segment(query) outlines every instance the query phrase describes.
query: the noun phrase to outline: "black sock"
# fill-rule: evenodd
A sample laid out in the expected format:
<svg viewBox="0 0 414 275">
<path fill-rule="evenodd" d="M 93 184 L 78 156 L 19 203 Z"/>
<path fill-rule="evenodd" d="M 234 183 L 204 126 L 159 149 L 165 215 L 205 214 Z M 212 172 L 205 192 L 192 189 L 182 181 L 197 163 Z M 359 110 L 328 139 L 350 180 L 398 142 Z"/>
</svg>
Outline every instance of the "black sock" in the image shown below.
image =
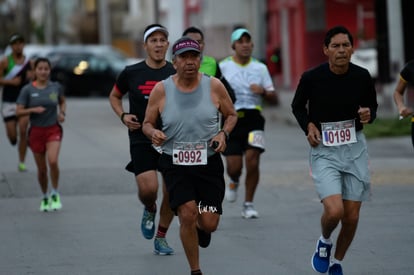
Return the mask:
<svg viewBox="0 0 414 275">
<path fill-rule="evenodd" d="M 196 270 L 191 271 L 191 275 L 202 275 L 202 273 L 200 269 Z"/>
</svg>

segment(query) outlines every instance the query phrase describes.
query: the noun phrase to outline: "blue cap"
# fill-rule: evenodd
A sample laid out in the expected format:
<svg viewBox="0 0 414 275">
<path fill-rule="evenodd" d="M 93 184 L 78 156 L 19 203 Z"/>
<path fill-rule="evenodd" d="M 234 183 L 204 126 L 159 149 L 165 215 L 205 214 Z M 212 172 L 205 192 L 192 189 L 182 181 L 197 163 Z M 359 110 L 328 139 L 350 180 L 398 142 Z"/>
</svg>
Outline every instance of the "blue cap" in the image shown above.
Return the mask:
<svg viewBox="0 0 414 275">
<path fill-rule="evenodd" d="M 246 34 L 250 37 L 251 37 L 250 33 L 247 29 L 243 28 L 237 28 L 239 29 L 234 30 L 232 34 L 231 35 L 231 44 L 232 44 L 236 41 L 240 39 L 244 34 Z"/>
</svg>

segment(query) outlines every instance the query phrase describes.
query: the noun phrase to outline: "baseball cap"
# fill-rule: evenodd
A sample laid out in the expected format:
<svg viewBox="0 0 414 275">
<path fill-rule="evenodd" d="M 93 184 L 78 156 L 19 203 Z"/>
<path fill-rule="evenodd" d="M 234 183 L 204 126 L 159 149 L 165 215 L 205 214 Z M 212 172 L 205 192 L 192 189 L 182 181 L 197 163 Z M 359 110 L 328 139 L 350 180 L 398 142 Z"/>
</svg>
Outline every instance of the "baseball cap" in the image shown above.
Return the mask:
<svg viewBox="0 0 414 275">
<path fill-rule="evenodd" d="M 197 41 L 190 38 L 186 36 L 179 38 L 173 45 L 172 50 L 173 57 L 174 56 L 179 55 L 185 52 L 190 51 L 194 51 L 200 53 L 201 53 L 201 51 L 199 43 Z"/>
<path fill-rule="evenodd" d="M 148 29 L 148 30 L 144 32 L 144 42 L 146 42 L 147 38 L 152 34 L 155 32 L 161 32 L 165 34 L 168 39 L 168 37 L 169 33 L 168 33 L 167 29 L 161 26 L 155 26 Z"/>
<path fill-rule="evenodd" d="M 10 38 L 9 40 L 9 44 L 13 44 L 18 41 L 24 42 L 24 39 L 22 35 L 18 34 L 13 34 Z"/>
<path fill-rule="evenodd" d="M 239 28 L 235 30 L 234 30 L 231 35 L 231 42 L 232 44 L 236 41 L 240 39 L 244 34 L 246 34 L 251 38 L 250 32 L 247 29 L 243 28 Z"/>
</svg>

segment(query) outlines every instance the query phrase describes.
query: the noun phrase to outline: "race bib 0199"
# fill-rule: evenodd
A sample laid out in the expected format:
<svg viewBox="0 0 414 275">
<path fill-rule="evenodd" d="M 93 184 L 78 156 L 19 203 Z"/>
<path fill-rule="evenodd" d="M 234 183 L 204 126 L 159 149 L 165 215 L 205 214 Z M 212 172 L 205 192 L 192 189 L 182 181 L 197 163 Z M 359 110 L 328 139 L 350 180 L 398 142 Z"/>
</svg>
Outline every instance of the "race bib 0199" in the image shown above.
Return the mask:
<svg viewBox="0 0 414 275">
<path fill-rule="evenodd" d="M 357 142 L 355 126 L 355 120 L 347 120 L 345 121 L 333 122 L 321 123 L 321 125 L 323 144 L 326 146 L 336 146 L 353 143 Z"/>
</svg>

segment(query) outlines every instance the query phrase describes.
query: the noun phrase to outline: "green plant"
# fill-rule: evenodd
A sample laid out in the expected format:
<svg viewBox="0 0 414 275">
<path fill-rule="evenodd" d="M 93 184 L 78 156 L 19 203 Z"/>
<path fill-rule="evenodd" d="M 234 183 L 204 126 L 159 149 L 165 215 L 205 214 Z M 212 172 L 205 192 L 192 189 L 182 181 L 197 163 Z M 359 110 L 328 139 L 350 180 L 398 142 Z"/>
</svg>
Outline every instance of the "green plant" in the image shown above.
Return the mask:
<svg viewBox="0 0 414 275">
<path fill-rule="evenodd" d="M 377 118 L 372 124 L 368 124 L 364 125 L 364 132 L 367 138 L 387 137 L 398 136 L 403 136 L 411 134 L 411 117 L 400 120 L 397 118 Z"/>
</svg>

